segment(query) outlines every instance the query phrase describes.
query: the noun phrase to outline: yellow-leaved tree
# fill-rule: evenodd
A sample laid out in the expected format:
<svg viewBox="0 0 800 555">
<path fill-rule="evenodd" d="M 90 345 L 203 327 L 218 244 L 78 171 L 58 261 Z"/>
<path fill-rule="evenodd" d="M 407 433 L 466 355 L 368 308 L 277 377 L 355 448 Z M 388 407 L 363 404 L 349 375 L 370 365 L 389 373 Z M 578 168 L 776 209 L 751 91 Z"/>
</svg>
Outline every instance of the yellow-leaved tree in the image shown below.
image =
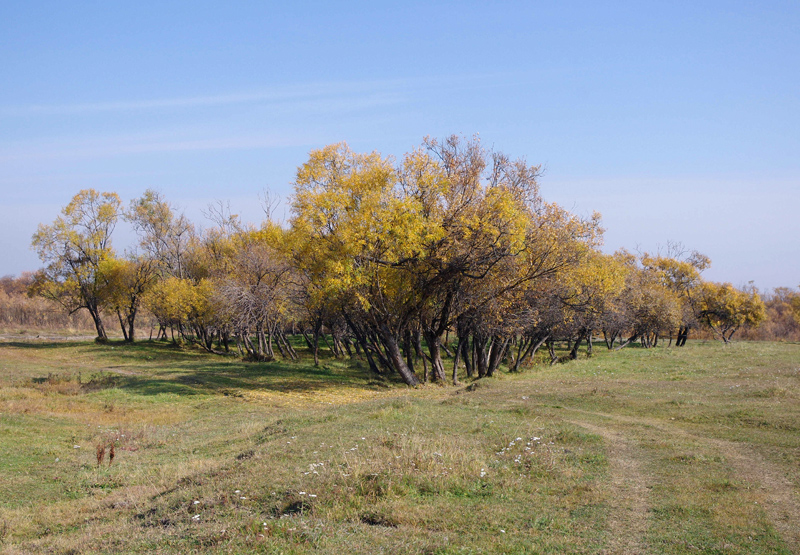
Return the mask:
<svg viewBox="0 0 800 555">
<path fill-rule="evenodd" d="M 320 312 L 326 307 L 343 312 L 353 323 L 367 353 L 372 349 L 355 320 L 377 334 L 385 351 L 386 362 L 411 386 L 419 381 L 403 360 L 398 340 L 416 305 L 417 292 L 403 271 L 408 259 L 418 253 L 420 235 L 424 233 L 419 216 L 419 208 L 414 200 L 398 193 L 396 173 L 390 161 L 376 153 L 356 154 L 343 143 L 312 152 L 308 160 L 297 172 L 293 205 L 292 232 L 293 258 L 308 288 L 305 301 L 310 312 Z"/>
<path fill-rule="evenodd" d="M 764 304 L 755 288 L 739 289 L 728 283 L 720 283 L 706 282 L 701 285 L 697 300 L 699 319 L 705 324 L 719 337 L 727 344 L 735 332 L 743 326 L 755 327 L 761 324 L 766 316 L 766 309 Z"/>
<path fill-rule="evenodd" d="M 681 317 L 677 327 L 678 331 L 676 345 L 681 346 L 685 345 L 691 328 L 698 324 L 698 310 L 696 301 L 702 282 L 701 273 L 712 265 L 710 259 L 706 256 L 696 251 L 686 253 L 681 244 L 670 244 L 667 255 L 656 255 L 642 254 L 641 263 L 644 268 L 656 274 L 661 283 L 677 295 L 681 304 Z"/>
<path fill-rule="evenodd" d="M 73 197 L 69 204 L 62 209 L 61 214 L 51 225 L 40 224 L 32 239 L 32 246 L 46 266 L 36 274 L 32 292 L 59 303 L 72 313 L 85 308 L 90 314 L 96 329 L 98 341 L 107 341 L 107 336 L 101 313 L 105 298 L 107 284 L 101 268 L 114 254 L 111 244 L 111 236 L 120 215 L 121 202 L 117 194 L 112 192 L 100 192 L 86 188 Z"/>
<path fill-rule="evenodd" d="M 155 262 L 149 258 L 132 256 L 128 258 L 107 257 L 99 265 L 99 271 L 106 287 L 103 295 L 106 307 L 114 311 L 118 318 L 125 342 L 133 342 L 135 337 L 135 322 L 144 296 L 148 290 L 155 282 L 157 277 Z"/>
</svg>

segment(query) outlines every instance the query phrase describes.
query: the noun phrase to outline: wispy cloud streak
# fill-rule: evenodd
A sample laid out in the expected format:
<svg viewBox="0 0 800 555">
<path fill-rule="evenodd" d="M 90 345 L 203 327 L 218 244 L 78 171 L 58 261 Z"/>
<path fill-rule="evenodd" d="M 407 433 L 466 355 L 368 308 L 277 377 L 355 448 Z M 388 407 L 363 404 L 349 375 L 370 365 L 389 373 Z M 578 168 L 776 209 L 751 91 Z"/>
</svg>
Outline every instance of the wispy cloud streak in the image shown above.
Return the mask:
<svg viewBox="0 0 800 555">
<path fill-rule="evenodd" d="M 377 93 L 396 93 L 408 87 L 412 83 L 407 80 L 397 80 L 317 83 L 279 87 L 259 91 L 216 95 L 122 101 L 111 101 L 55 105 L 37 104 L 0 107 L 0 116 L 5 117 L 47 115 L 66 115 L 117 112 L 152 111 L 170 109 L 185 109 L 213 107 L 242 104 L 262 104 L 303 101 L 324 101 L 331 99 L 346 97 L 361 97 L 373 95 Z"/>
<path fill-rule="evenodd" d="M 49 159 L 99 158 L 121 155 L 211 150 L 235 150 L 313 145 L 319 138 L 320 131 L 314 121 L 313 115 L 324 115 L 327 122 L 331 117 L 352 119 L 358 113 L 402 104 L 406 100 L 402 95 L 387 92 L 367 94 L 361 96 L 323 97 L 285 100 L 282 104 L 270 107 L 261 117 L 268 122 L 269 132 L 258 129 L 258 125 L 246 121 L 202 123 L 202 119 L 169 129 L 154 129 L 139 133 L 100 134 L 85 136 L 76 135 L 0 142 L 0 163 L 22 162 Z"/>
<path fill-rule="evenodd" d="M 66 104 L 37 104 L 0 106 L 0 117 L 13 117 L 134 112 L 218 107 L 241 104 L 263 104 L 306 101 L 323 101 L 331 99 L 358 98 L 379 94 L 392 95 L 412 95 L 434 91 L 444 92 L 498 85 L 520 77 L 514 73 L 498 73 L 425 76 L 427 77 L 368 80 L 317 82 L 269 87 L 257 90 L 214 95 L 201 95 L 154 99 L 115 100 Z"/>
</svg>

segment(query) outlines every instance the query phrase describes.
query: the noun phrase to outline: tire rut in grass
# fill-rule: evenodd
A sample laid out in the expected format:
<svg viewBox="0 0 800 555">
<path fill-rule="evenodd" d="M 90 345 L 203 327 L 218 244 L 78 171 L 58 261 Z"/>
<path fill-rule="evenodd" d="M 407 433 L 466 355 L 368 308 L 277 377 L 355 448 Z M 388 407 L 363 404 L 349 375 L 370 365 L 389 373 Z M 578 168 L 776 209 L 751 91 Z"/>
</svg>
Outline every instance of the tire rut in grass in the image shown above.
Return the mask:
<svg viewBox="0 0 800 555">
<path fill-rule="evenodd" d="M 626 439 L 622 433 L 608 428 L 585 422 L 571 420 L 570 422 L 602 437 L 607 444 L 612 486 L 614 491 L 612 508 L 609 517 L 609 527 L 610 539 L 605 554 L 637 555 L 646 553 L 643 541 L 648 527 L 649 495 L 647 475 L 642 471 L 642 454 L 636 446 Z"/>
<path fill-rule="evenodd" d="M 697 435 L 656 419 L 630 417 L 573 408 L 566 408 L 570 411 L 608 419 L 612 421 L 628 424 L 645 425 L 666 433 L 677 435 L 712 446 L 727 460 L 735 472 L 746 482 L 757 485 L 762 498 L 762 506 L 774 527 L 792 553 L 800 553 L 800 493 L 779 466 L 770 462 L 748 445 L 720 439 Z M 589 425 L 574 422 L 589 429 Z"/>
</svg>

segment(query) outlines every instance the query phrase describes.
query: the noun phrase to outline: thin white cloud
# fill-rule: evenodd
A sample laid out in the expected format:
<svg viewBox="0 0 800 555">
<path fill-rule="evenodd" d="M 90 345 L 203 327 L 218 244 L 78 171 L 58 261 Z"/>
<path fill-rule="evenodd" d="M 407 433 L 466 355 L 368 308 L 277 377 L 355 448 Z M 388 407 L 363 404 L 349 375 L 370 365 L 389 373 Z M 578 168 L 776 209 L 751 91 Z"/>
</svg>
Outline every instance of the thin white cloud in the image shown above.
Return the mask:
<svg viewBox="0 0 800 555">
<path fill-rule="evenodd" d="M 105 137 L 80 141 L 66 141 L 5 150 L 0 156 L 0 163 L 19 162 L 48 159 L 102 158 L 121 155 L 168 152 L 270 148 L 308 145 L 310 140 L 295 136 L 260 135 L 238 136 L 225 136 L 191 139 L 181 137 L 165 138 L 163 134 L 149 135 Z"/>
<path fill-rule="evenodd" d="M 0 107 L 0 116 L 5 117 L 43 115 L 64 115 L 173 109 L 184 109 L 244 104 L 262 104 L 303 101 L 323 101 L 344 97 L 360 97 L 389 92 L 397 93 L 410 85 L 411 81 L 400 79 L 388 80 L 316 83 L 275 87 L 259 91 L 215 95 L 168 98 L 65 104 L 37 104 Z"/>
<path fill-rule="evenodd" d="M 254 131 L 251 122 L 214 123 L 210 125 L 196 124 L 141 133 L 61 137 L 0 143 L 0 163 L 16 163 L 50 159 L 99 158 L 121 155 L 211 150 L 235 150 L 300 146 L 312 145 L 319 141 L 321 134 L 314 121 L 313 115 L 325 115 L 327 121 L 332 116 L 351 120 L 358 113 L 368 113 L 371 109 L 402 105 L 404 96 L 388 92 L 379 92 L 357 96 L 308 98 L 288 101 L 261 115 L 270 122 L 270 132 Z"/>
<path fill-rule="evenodd" d="M 477 88 L 497 85 L 514 78 L 515 73 L 504 73 L 460 75 L 445 75 L 377 80 L 317 82 L 270 87 L 259 90 L 215 95 L 205 95 L 152 99 L 115 100 L 67 104 L 35 104 L 0 106 L 0 117 L 41 116 L 146 111 L 170 109 L 186 109 L 243 104 L 263 104 L 304 101 L 318 101 L 323 102 L 327 99 L 346 98 L 359 98 L 380 94 L 396 96 L 434 90 L 445 92 L 452 89 Z"/>
</svg>

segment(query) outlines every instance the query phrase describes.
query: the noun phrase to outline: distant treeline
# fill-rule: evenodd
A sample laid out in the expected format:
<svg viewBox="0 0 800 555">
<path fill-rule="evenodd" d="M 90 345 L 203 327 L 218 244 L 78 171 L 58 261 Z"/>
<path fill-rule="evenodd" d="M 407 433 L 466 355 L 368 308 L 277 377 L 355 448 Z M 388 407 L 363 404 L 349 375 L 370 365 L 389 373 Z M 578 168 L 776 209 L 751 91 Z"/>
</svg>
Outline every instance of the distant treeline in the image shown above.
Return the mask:
<svg viewBox="0 0 800 555">
<path fill-rule="evenodd" d="M 749 340 L 786 341 L 800 341 L 800 290 L 784 287 L 780 287 L 761 295 L 766 308 L 766 317 L 760 326 L 753 328 L 748 328 L 742 331 L 741 338 Z"/>
</svg>

